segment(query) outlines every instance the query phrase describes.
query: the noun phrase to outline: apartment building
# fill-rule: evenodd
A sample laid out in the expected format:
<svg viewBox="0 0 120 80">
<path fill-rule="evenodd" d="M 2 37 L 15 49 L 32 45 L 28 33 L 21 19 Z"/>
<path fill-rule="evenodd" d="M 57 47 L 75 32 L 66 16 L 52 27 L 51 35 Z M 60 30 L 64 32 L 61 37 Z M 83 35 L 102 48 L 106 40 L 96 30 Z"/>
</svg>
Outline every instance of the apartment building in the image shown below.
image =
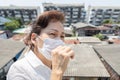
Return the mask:
<svg viewBox="0 0 120 80">
<path fill-rule="evenodd" d="M 47 3 L 43 3 L 43 11 L 57 10 L 63 12 L 65 15 L 65 22 L 64 26 L 67 27 L 68 27 L 73 23 L 81 22 L 85 22 L 85 18 L 86 14 L 84 7 L 84 4 L 59 4 Z"/>
<path fill-rule="evenodd" d="M 113 21 L 114 22 L 120 22 L 120 6 L 89 6 L 88 8 L 87 19 L 86 19 L 88 24 L 89 23 L 90 23 L 94 25 L 98 26 L 102 24 L 104 20 L 108 20 L 108 19 Z"/>
<path fill-rule="evenodd" d="M 0 16 L 3 17 L 11 17 L 20 18 L 23 23 L 31 21 L 34 21 L 38 14 L 39 12 L 40 14 L 40 7 L 36 6 L 37 7 L 33 6 L 0 6 Z"/>
</svg>

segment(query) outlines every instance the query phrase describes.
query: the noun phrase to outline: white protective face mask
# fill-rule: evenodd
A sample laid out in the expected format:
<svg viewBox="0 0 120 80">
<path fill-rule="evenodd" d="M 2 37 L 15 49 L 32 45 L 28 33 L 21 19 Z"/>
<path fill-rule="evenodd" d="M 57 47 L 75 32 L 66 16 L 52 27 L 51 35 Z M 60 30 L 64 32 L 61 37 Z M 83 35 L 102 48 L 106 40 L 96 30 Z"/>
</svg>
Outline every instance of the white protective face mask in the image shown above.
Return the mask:
<svg viewBox="0 0 120 80">
<path fill-rule="evenodd" d="M 47 39 L 43 40 L 43 47 L 41 48 L 38 47 L 38 49 L 47 59 L 51 60 L 52 55 L 51 57 L 51 51 L 59 46 L 61 46 L 65 44 L 61 39 L 57 39 L 45 38 Z"/>
</svg>

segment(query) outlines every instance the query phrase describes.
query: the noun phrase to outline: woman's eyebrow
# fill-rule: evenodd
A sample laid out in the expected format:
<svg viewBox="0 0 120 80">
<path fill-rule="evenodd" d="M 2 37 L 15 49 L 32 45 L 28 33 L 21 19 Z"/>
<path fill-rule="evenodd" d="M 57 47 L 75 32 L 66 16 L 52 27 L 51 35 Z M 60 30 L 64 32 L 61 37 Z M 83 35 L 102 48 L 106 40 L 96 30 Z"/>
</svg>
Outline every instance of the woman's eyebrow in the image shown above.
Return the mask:
<svg viewBox="0 0 120 80">
<path fill-rule="evenodd" d="M 60 32 L 58 30 L 54 29 L 49 29 L 57 32 Z M 63 31 L 62 34 L 65 34 Z"/>
<path fill-rule="evenodd" d="M 49 29 L 57 32 L 60 32 L 58 30 L 54 29 Z"/>
</svg>

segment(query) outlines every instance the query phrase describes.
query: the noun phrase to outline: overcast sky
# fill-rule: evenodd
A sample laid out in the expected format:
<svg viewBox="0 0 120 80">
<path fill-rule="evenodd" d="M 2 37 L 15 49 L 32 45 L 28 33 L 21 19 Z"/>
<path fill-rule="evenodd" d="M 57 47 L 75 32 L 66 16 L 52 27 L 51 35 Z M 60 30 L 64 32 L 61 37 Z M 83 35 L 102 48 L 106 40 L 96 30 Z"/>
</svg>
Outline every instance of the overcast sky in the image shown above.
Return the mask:
<svg viewBox="0 0 120 80">
<path fill-rule="evenodd" d="M 7 6 L 11 5 L 22 6 L 41 6 L 41 3 L 44 2 L 60 3 L 65 3 L 66 4 L 71 3 L 69 4 L 78 3 L 85 4 L 86 9 L 88 5 L 97 6 L 120 6 L 120 0 L 0 0 L 0 6 Z"/>
</svg>

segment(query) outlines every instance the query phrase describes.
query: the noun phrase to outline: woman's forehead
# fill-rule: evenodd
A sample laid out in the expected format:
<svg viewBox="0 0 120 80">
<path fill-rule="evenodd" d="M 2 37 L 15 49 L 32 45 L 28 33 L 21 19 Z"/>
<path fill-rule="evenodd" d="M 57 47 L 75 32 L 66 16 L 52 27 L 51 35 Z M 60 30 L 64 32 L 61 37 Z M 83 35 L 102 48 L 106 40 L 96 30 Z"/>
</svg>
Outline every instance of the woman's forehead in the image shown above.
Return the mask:
<svg viewBox="0 0 120 80">
<path fill-rule="evenodd" d="M 53 22 L 49 24 L 46 28 L 48 30 L 50 30 L 58 32 L 64 32 L 64 28 L 62 23 L 60 22 Z"/>
</svg>

